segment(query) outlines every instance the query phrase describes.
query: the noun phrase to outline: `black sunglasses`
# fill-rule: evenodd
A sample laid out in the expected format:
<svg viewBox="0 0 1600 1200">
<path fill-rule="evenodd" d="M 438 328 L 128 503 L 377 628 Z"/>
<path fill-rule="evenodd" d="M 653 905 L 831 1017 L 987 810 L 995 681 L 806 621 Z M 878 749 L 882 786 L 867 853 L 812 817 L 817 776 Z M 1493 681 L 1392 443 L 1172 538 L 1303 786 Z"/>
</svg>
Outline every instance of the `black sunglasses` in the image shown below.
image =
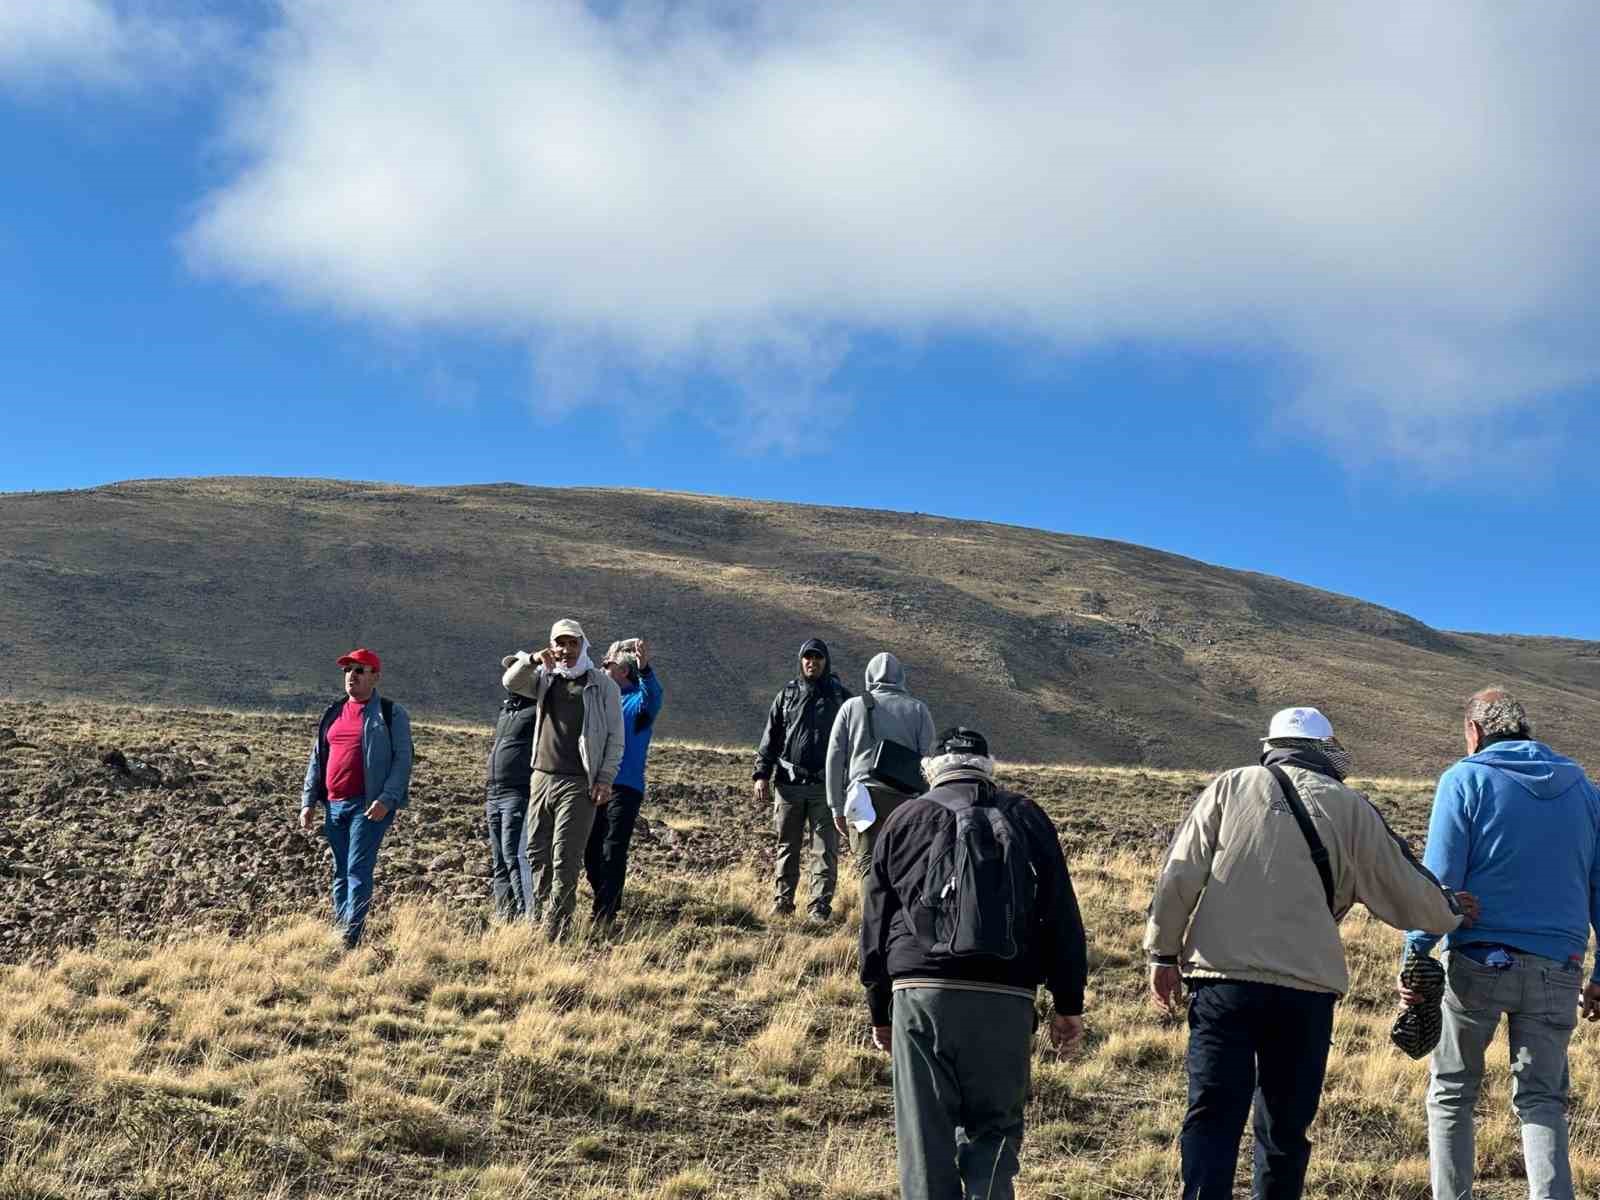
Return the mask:
<svg viewBox="0 0 1600 1200">
<path fill-rule="evenodd" d="M 362 665 L 347 665 L 343 667 L 343 673 L 360 676 L 364 674 L 368 669 Z"/>
</svg>

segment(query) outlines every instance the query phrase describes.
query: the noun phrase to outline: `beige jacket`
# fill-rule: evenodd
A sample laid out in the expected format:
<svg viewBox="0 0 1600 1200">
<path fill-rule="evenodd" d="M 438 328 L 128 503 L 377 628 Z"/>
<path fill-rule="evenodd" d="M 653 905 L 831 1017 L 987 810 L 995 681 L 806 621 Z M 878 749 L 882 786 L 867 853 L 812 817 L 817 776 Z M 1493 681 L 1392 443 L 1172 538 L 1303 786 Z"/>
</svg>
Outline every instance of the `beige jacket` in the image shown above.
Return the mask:
<svg viewBox="0 0 1600 1200">
<path fill-rule="evenodd" d="M 1152 899 L 1144 944 L 1153 962 L 1179 962 L 1187 975 L 1269 983 L 1307 990 L 1343 994 L 1349 985 L 1343 945 L 1305 839 L 1273 776 L 1262 766 L 1224 772 L 1207 787 L 1179 827 Z M 1391 927 L 1446 933 L 1461 923 L 1452 895 L 1422 868 L 1365 796 L 1331 777 L 1284 763 L 1329 854 L 1338 919 L 1358 901 Z"/>
<path fill-rule="evenodd" d="M 604 670 L 592 666 L 585 677 L 583 722 L 579 745 L 580 755 L 590 783 L 612 784 L 620 764 L 625 738 L 619 687 Z M 504 673 L 501 684 L 507 689 L 535 701 L 537 705 L 533 731 L 533 745 L 537 749 L 539 725 L 543 718 L 543 699 L 553 677 L 527 651 L 520 651 Z"/>
</svg>

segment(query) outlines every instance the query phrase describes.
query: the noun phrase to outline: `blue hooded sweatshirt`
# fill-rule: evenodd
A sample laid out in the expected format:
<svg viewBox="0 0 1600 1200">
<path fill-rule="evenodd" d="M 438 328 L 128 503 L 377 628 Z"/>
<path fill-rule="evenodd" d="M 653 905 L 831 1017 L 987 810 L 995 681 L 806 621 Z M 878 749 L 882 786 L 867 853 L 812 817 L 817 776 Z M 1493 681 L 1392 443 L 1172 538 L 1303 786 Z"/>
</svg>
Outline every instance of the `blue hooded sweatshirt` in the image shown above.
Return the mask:
<svg viewBox="0 0 1600 1200">
<path fill-rule="evenodd" d="M 1600 797 L 1578 764 L 1532 739 L 1498 741 L 1453 765 L 1438 781 L 1423 863 L 1448 887 L 1473 893 L 1482 904 L 1479 920 L 1446 936 L 1446 949 L 1477 943 L 1497 943 L 1557 961 L 1583 960 L 1591 926 L 1600 934 Z M 1408 952 L 1427 954 L 1438 936 L 1412 930 L 1407 937 Z M 1600 981 L 1599 961 L 1592 977 Z"/>
<path fill-rule="evenodd" d="M 662 707 L 665 690 L 651 667 L 646 667 L 638 674 L 638 681 L 621 689 L 625 741 L 623 754 L 614 783 L 644 792 L 646 759 L 655 726 L 654 722 Z"/>
</svg>

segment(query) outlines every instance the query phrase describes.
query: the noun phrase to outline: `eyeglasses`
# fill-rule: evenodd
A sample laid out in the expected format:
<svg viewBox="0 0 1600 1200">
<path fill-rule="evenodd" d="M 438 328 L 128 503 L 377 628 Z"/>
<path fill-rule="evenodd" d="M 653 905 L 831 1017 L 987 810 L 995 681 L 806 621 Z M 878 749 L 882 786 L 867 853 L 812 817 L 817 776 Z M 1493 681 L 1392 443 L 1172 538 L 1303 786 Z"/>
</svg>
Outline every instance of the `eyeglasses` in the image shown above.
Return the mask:
<svg viewBox="0 0 1600 1200">
<path fill-rule="evenodd" d="M 343 667 L 343 672 L 348 675 L 362 676 L 369 669 L 362 665 L 347 665 Z"/>
</svg>

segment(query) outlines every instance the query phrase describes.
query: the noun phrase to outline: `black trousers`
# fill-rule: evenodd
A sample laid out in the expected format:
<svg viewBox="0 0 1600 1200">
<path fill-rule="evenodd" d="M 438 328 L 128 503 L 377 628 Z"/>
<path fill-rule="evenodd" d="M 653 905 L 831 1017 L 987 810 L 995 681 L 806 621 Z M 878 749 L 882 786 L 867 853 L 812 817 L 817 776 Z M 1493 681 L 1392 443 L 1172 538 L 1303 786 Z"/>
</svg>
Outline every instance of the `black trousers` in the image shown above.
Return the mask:
<svg viewBox="0 0 1600 1200">
<path fill-rule="evenodd" d="M 1318 1108 L 1331 1041 L 1335 996 L 1263 983 L 1195 980 L 1188 1016 L 1190 1035 L 1188 1054 L 1189 1107 L 1179 1136 L 1185 1200 L 1230 1200 L 1244 1122 L 1254 1106 L 1254 1200 L 1300 1200 L 1311 1148 L 1305 1133 Z"/>
<path fill-rule="evenodd" d="M 597 814 L 586 848 L 585 872 L 594 894 L 593 915 L 599 921 L 612 921 L 618 913 L 625 879 L 629 847 L 643 798 L 642 792 L 631 787 L 615 785 L 610 800 Z"/>
</svg>

